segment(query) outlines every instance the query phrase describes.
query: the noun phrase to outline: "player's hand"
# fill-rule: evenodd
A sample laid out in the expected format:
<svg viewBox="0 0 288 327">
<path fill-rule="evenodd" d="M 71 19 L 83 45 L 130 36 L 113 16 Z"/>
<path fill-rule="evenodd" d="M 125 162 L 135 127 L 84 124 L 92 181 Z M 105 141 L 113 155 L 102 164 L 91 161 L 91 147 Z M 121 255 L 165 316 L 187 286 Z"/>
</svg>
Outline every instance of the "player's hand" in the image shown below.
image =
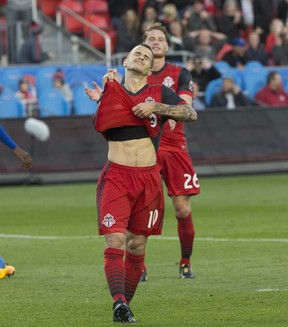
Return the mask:
<svg viewBox="0 0 288 327">
<path fill-rule="evenodd" d="M 132 110 L 135 116 L 136 116 L 143 119 L 148 117 L 153 113 L 154 105 L 155 104 L 151 103 L 145 102 L 147 103 L 141 103 L 133 107 Z"/>
<path fill-rule="evenodd" d="M 93 86 L 94 84 L 95 89 L 93 89 L 86 87 L 85 89 L 85 93 L 89 96 L 90 100 L 98 101 L 100 98 L 101 94 L 103 91 L 96 82 L 93 81 Z"/>
<path fill-rule="evenodd" d="M 108 69 L 107 73 L 102 77 L 103 83 L 104 85 L 108 79 L 110 82 L 114 82 L 112 81 L 117 80 L 117 69 Z"/>
<path fill-rule="evenodd" d="M 19 147 L 17 145 L 17 147 L 13 149 L 14 154 L 22 161 L 22 166 L 24 169 L 28 169 L 32 168 L 32 159 L 30 155 L 25 151 Z"/>
</svg>

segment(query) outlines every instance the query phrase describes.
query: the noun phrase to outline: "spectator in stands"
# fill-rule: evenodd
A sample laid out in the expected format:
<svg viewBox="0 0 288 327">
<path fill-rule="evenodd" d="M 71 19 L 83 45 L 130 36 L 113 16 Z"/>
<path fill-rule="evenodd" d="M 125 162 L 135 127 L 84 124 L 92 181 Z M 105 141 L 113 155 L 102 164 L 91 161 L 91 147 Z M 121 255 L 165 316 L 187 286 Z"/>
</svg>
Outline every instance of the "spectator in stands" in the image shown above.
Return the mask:
<svg viewBox="0 0 288 327">
<path fill-rule="evenodd" d="M 8 50 L 9 56 L 9 63 L 17 63 L 17 55 L 18 55 L 17 51 L 21 38 L 26 38 L 29 33 L 28 31 L 30 22 L 32 21 L 32 0 L 7 0 L 6 11 L 6 15 L 8 30 L 8 38 L 9 42 L 8 44 L 9 52 Z M 22 35 L 18 35 L 16 25 L 20 21 L 22 29 L 21 28 Z"/>
<path fill-rule="evenodd" d="M 145 5 L 145 7 L 144 7 L 140 21 L 140 32 L 141 34 L 144 33 L 144 32 L 151 23 L 158 20 L 158 16 L 159 14 L 155 7 L 152 5 Z"/>
<path fill-rule="evenodd" d="M 201 30 L 197 31 L 189 32 L 184 39 L 185 49 L 192 52 L 197 56 L 207 58 L 211 60 L 215 60 L 216 55 L 227 40 L 226 36 L 224 34 L 207 30 Z"/>
<path fill-rule="evenodd" d="M 206 58 L 202 58 L 198 56 L 197 56 L 191 60 L 186 64 L 186 68 L 190 71 L 192 78 L 194 84 L 197 83 L 198 89 L 198 98 L 200 98 L 203 102 L 205 94 L 205 90 L 207 86 L 210 81 L 221 77 L 221 73 L 212 65 L 211 61 Z"/>
<path fill-rule="evenodd" d="M 254 103 L 245 96 L 241 90 L 239 86 L 236 85 L 232 76 L 231 75 L 227 75 L 223 77 L 222 91 L 221 89 L 221 91 L 214 94 L 211 102 L 210 107 L 221 107 L 229 109 L 234 109 L 237 107 L 241 107 L 254 105 Z"/>
<path fill-rule="evenodd" d="M 282 21 L 284 25 L 288 25 L 288 1 L 286 0 L 281 0 L 279 1 L 278 2 L 276 12 L 276 17 L 277 17 L 282 20 Z"/>
<path fill-rule="evenodd" d="M 239 37 L 235 37 L 237 38 L 232 39 L 231 44 L 233 48 L 227 52 L 226 52 L 222 58 L 222 60 L 227 62 L 231 67 L 239 68 L 242 69 L 248 61 L 246 51 L 246 44 L 245 40 Z"/>
<path fill-rule="evenodd" d="M 271 57 L 274 65 L 279 66 L 287 66 L 288 64 L 288 28 L 286 25 L 283 29 L 283 31 L 280 35 L 280 37 L 276 38 L 275 44 L 272 48 Z"/>
<path fill-rule="evenodd" d="M 120 23 L 119 24 L 117 32 L 118 32 L 116 45 L 115 52 L 128 52 L 135 46 L 141 42 L 141 37 L 139 29 L 140 27 L 140 22 L 138 14 L 132 9 L 128 9 L 123 15 Z"/>
<path fill-rule="evenodd" d="M 217 29 L 214 19 L 205 9 L 203 2 L 200 0 L 195 0 L 193 5 L 191 7 L 190 16 L 186 26 L 188 31 L 194 31 L 204 29 L 214 31 L 218 30 Z"/>
<path fill-rule="evenodd" d="M 113 27 L 117 30 L 121 21 L 121 18 L 125 12 L 129 9 L 133 9 L 136 12 L 138 12 L 138 0 L 127 0 L 123 1 L 115 0 L 108 0 L 108 8 L 109 12 L 112 22 Z"/>
<path fill-rule="evenodd" d="M 43 31 L 43 26 L 40 24 L 36 22 L 32 21 L 29 28 L 29 36 L 25 40 L 23 44 L 19 54 L 18 63 L 24 64 L 41 63 L 45 61 L 54 57 L 54 54 L 51 52 L 45 52 L 42 48 L 40 38 Z"/>
<path fill-rule="evenodd" d="M 169 33 L 171 33 L 170 28 L 170 24 L 175 21 L 178 21 L 178 14 L 177 9 L 175 5 L 171 3 L 169 3 L 165 5 L 164 4 L 162 16 L 161 14 L 159 17 L 159 21 L 161 21 L 162 25 L 165 26 Z"/>
<path fill-rule="evenodd" d="M 246 26 L 246 30 L 251 30 L 253 29 L 254 21 L 254 15 L 253 4 L 253 0 L 241 0 L 241 8 L 243 19 L 244 22 Z"/>
<path fill-rule="evenodd" d="M 170 33 L 170 42 L 169 49 L 172 50 L 176 51 L 183 50 L 185 49 L 183 33 L 183 27 L 180 20 L 171 21 L 167 29 Z M 174 58 L 175 61 L 177 61 L 177 59 Z M 180 61 L 182 60 L 180 59 L 178 60 Z"/>
<path fill-rule="evenodd" d="M 217 17 L 216 22 L 218 32 L 225 34 L 228 38 L 230 42 L 234 37 L 240 37 L 242 31 L 244 31 L 246 27 L 244 22 L 243 19 L 241 11 L 237 1 L 235 0 L 226 0 L 224 4 L 222 14 Z"/>
<path fill-rule="evenodd" d="M 249 34 L 248 39 L 248 47 L 246 51 L 247 61 L 257 61 L 261 63 L 262 65 L 267 66 L 268 64 L 268 58 L 263 44 L 261 44 L 260 39 L 259 33 L 255 31 L 253 31 Z"/>
<path fill-rule="evenodd" d="M 72 105 L 73 99 L 73 93 L 68 83 L 65 82 L 64 73 L 65 72 L 61 69 L 57 69 L 54 75 L 53 76 L 53 86 L 59 90 L 63 95 L 65 100 Z"/>
<path fill-rule="evenodd" d="M 271 71 L 268 75 L 267 80 L 267 85 L 263 88 L 256 94 L 255 99 L 260 105 L 267 106 L 287 106 L 288 104 L 288 95 L 285 91 L 283 87 L 282 79 L 279 73 L 275 71 Z"/>
<path fill-rule="evenodd" d="M 266 39 L 265 45 L 265 49 L 269 58 L 272 60 L 272 49 L 275 44 L 279 44 L 282 36 L 284 25 L 282 21 L 280 19 L 276 18 L 272 20 L 270 26 L 270 31 Z M 273 64 L 273 63 L 274 62 L 270 63 Z"/>
<path fill-rule="evenodd" d="M 20 79 L 18 85 L 18 90 L 15 94 L 16 96 L 20 101 L 23 105 L 26 110 L 26 116 L 32 116 L 36 115 L 37 111 L 37 96 L 35 90 L 35 88 L 33 89 L 31 84 L 30 84 L 29 80 L 24 78 Z"/>
<path fill-rule="evenodd" d="M 203 96 L 199 96 L 199 86 L 197 82 L 193 81 L 194 98 L 193 99 L 193 107 L 196 111 L 200 111 L 206 109 L 205 101 L 203 100 Z"/>
<path fill-rule="evenodd" d="M 254 29 L 256 29 L 260 34 L 262 44 L 263 43 L 265 43 L 266 38 L 270 31 L 270 24 L 272 20 L 273 14 L 273 1 L 269 0 L 253 0 L 254 23 Z"/>
</svg>

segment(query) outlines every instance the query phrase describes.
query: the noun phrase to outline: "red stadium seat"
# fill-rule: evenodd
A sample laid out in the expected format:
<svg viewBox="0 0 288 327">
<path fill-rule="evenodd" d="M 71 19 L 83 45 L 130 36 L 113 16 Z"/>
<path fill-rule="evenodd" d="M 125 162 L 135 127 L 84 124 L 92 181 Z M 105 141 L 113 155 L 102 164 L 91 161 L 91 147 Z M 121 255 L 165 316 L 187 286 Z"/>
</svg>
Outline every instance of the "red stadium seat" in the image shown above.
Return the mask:
<svg viewBox="0 0 288 327">
<path fill-rule="evenodd" d="M 61 0 L 46 0 L 44 1 L 39 1 L 39 6 L 43 14 L 49 17 L 54 18 L 56 14 L 59 4 Z"/>
<path fill-rule="evenodd" d="M 111 41 L 111 52 L 113 53 L 115 48 L 117 36 L 117 32 L 113 29 L 111 27 L 110 17 L 109 17 L 105 15 L 93 14 L 85 17 L 90 23 L 108 33 L 110 37 Z M 87 27 L 84 27 L 84 38 L 94 47 L 101 50 L 105 48 L 105 41 L 103 36 Z"/>
<path fill-rule="evenodd" d="M 140 16 L 142 13 L 147 0 L 138 0 L 138 12 Z"/>
<path fill-rule="evenodd" d="M 105 14 L 109 13 L 108 7 L 108 3 L 106 1 L 98 0 L 85 0 L 83 4 L 84 10 L 84 12 L 86 15 L 91 14 L 98 14 L 105 13 Z"/>
<path fill-rule="evenodd" d="M 75 33 L 79 33 L 79 34 L 83 33 L 83 23 L 82 23 L 78 20 L 70 15 L 66 13 L 62 10 L 63 23 L 66 29 L 70 32 Z M 75 0 L 62 0 L 59 7 L 60 9 L 64 7 L 69 9 L 75 13 L 81 16 L 83 16 L 83 4 Z"/>
</svg>

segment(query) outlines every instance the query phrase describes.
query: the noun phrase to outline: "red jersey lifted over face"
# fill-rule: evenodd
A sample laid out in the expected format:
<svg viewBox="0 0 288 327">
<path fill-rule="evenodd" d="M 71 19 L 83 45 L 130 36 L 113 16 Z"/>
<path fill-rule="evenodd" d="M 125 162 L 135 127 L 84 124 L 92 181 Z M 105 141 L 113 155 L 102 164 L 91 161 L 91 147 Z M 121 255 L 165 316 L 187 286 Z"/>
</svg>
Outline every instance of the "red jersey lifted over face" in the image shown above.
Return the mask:
<svg viewBox="0 0 288 327">
<path fill-rule="evenodd" d="M 136 117 L 132 111 L 132 108 L 137 104 L 147 102 L 155 102 L 173 105 L 182 104 L 186 103 L 177 94 L 166 87 L 162 85 L 151 85 L 147 84 L 140 90 L 134 94 L 125 89 L 116 81 L 111 82 L 106 81 L 103 96 L 97 112 L 93 117 L 93 122 L 97 131 L 102 133 L 108 139 L 109 131 L 123 128 L 129 126 L 145 126 L 147 131 L 145 135 L 141 134 L 141 137 L 147 137 L 149 136 L 154 139 L 153 143 L 158 147 L 158 142 L 160 135 L 160 131 L 166 118 L 152 113 L 149 118 L 143 119 Z M 124 139 L 116 139 L 119 140 L 125 140 L 137 138 L 135 134 L 127 135 Z"/>
<path fill-rule="evenodd" d="M 193 97 L 194 96 L 193 89 L 193 84 L 192 80 L 191 75 L 187 69 L 177 65 L 169 63 L 166 63 L 161 70 L 152 73 L 148 78 L 148 84 L 162 84 L 172 89 L 180 96 L 182 94 L 186 94 Z M 174 121 L 170 119 L 164 124 L 160 143 L 160 149 L 168 151 L 187 151 L 187 146 L 184 131 L 184 122 L 179 122 L 175 123 Z"/>
<path fill-rule="evenodd" d="M 132 111 L 132 107 L 139 103 L 148 101 L 157 95 L 161 93 L 161 86 L 147 87 L 139 101 L 134 101 L 117 81 L 110 82 L 108 80 L 105 84 L 104 93 L 105 95 L 102 99 L 96 114 L 95 126 L 97 131 L 102 133 L 112 128 L 116 128 L 126 126 L 146 126 L 149 137 L 155 137 L 159 134 L 161 117 L 160 116 L 152 115 L 146 119 L 141 119 L 134 115 Z"/>
</svg>

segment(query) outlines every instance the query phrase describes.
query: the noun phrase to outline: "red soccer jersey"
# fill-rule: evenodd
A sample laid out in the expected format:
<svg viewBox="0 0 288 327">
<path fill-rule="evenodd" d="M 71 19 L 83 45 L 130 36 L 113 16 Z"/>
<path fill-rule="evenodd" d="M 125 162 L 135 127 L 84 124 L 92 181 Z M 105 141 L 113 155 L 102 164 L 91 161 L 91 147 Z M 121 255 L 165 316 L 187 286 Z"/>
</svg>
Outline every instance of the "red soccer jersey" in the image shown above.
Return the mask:
<svg viewBox="0 0 288 327">
<path fill-rule="evenodd" d="M 177 65 L 169 63 L 166 63 L 162 69 L 156 72 L 153 72 L 148 78 L 148 84 L 162 84 L 172 89 L 180 96 L 182 94 L 186 94 L 193 97 L 194 96 L 193 89 L 193 84 L 192 80 L 191 75 L 187 69 Z M 160 149 L 168 151 L 187 151 L 187 147 L 186 140 L 184 132 L 184 122 L 177 122 L 175 126 L 174 121 L 169 120 L 164 124 L 160 144 Z"/>
<path fill-rule="evenodd" d="M 148 119 L 140 119 L 134 115 L 131 109 L 137 104 L 145 102 L 156 102 L 174 105 L 186 103 L 179 96 L 162 85 L 146 85 L 135 94 L 132 93 L 126 90 L 116 81 L 112 82 L 106 82 L 102 99 L 100 105 L 96 114 L 94 115 L 93 120 L 97 131 L 103 133 L 110 129 L 118 128 L 126 126 L 138 126 L 145 125 L 149 136 L 156 139 L 154 141 L 156 145 L 160 136 L 160 130 L 165 119 L 158 115 L 152 114 Z"/>
</svg>

